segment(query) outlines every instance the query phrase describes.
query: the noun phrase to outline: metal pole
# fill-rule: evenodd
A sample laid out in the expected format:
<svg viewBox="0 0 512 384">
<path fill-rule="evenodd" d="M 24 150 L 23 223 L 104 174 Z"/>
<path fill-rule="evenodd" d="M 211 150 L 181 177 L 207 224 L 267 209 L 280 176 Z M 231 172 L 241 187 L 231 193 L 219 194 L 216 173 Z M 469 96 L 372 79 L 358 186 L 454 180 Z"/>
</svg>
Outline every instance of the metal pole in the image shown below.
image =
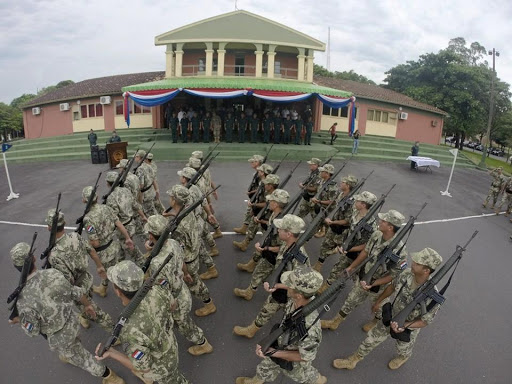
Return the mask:
<svg viewBox="0 0 512 384">
<path fill-rule="evenodd" d="M 19 194 L 13 192 L 12 185 L 10 179 L 5 152 L 2 153 L 6 173 L 9 187 L 10 191 L 10 193 L 6 200 L 8 201 L 12 199 L 16 199 L 19 198 Z"/>
<path fill-rule="evenodd" d="M 454 155 L 454 158 L 451 171 L 449 178 L 449 180 L 445 191 L 440 191 L 441 195 L 451 197 L 453 196 L 449 193 L 449 189 L 452 178 L 453 173 L 457 157 L 458 151 L 458 149 L 454 149 L 449 151 Z"/>
<path fill-rule="evenodd" d="M 485 160 L 487 154 L 487 150 L 489 145 L 491 141 L 490 134 L 492 122 L 493 115 L 494 91 L 495 67 L 495 62 L 496 52 L 494 47 L 492 51 L 493 61 L 493 67 L 491 79 L 491 89 L 490 102 L 488 122 L 487 129 L 486 138 L 487 136 L 486 142 L 483 148 L 481 161 L 478 165 L 479 168 L 486 169 Z"/>
</svg>

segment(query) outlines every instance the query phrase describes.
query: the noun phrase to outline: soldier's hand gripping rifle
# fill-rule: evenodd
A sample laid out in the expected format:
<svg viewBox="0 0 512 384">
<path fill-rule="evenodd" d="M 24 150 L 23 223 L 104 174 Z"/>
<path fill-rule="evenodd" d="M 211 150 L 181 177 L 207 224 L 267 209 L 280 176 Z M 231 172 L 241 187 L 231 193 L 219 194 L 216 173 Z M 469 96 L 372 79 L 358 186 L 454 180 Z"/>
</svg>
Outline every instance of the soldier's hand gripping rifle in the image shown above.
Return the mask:
<svg viewBox="0 0 512 384">
<path fill-rule="evenodd" d="M 121 173 L 119 173 L 116 179 L 110 188 L 110 189 L 106 194 L 102 196 L 103 202 L 103 204 L 106 204 L 108 198 L 113 191 L 119 186 L 123 187 L 127 177 L 134 162 L 135 156 L 138 150 L 137 148 L 137 150 L 133 156 L 131 157 L 126 166 Z"/>
<path fill-rule="evenodd" d="M 369 223 L 375 216 L 377 212 L 379 212 L 384 203 L 388 195 L 397 184 L 393 184 L 391 188 L 376 201 L 370 208 L 367 213 L 356 225 L 353 230 L 347 236 L 341 247 L 346 253 L 352 248 L 354 240 L 358 235 L 364 232 L 372 232 L 373 228 Z"/>
<path fill-rule="evenodd" d="M 61 197 L 61 193 L 59 193 L 58 198 L 56 209 L 52 221 L 49 242 L 48 247 L 41 253 L 40 259 L 45 261 L 43 265 L 43 270 L 51 267 L 49 260 L 49 255 L 54 246 L 55 246 L 58 223 L 59 211 L 60 213 L 59 206 Z"/>
<path fill-rule="evenodd" d="M 34 247 L 35 241 L 37 237 L 37 232 L 35 232 L 32 241 L 29 252 L 24 261 L 23 266 L 21 270 L 21 274 L 17 288 L 14 291 L 7 299 L 7 304 L 11 304 L 8 309 L 12 312 L 11 313 L 8 320 L 12 320 L 18 316 L 17 303 L 19 295 L 23 289 L 26 283 L 29 274 L 32 269 L 34 254 Z"/>
<path fill-rule="evenodd" d="M 381 267 L 387 270 L 387 266 L 396 264 L 400 259 L 400 253 L 402 249 L 395 253 L 394 249 L 397 248 L 401 240 L 412 231 L 415 221 L 427 204 L 425 202 L 416 216 L 411 216 L 406 224 L 400 228 L 391 241 L 379 254 L 375 263 L 369 271 L 362 277 L 361 281 L 364 281 L 367 285 L 371 284 L 374 275 L 380 266 Z"/>
<path fill-rule="evenodd" d="M 252 196 L 249 203 L 253 204 L 258 203 L 259 198 L 263 192 L 264 191 L 264 187 L 263 183 L 260 182 L 256 191 Z M 288 152 L 273 170 L 270 174 L 276 174 L 282 163 L 286 158 L 288 156 Z M 262 208 L 254 208 L 253 206 L 253 214 L 257 214 L 261 209 Z"/>
<path fill-rule="evenodd" d="M 155 141 L 150 148 L 145 154 L 142 158 L 139 164 L 137 164 L 133 170 L 133 174 L 137 174 L 136 173 L 139 167 L 143 164 L 147 157 L 150 152 L 156 143 Z M 135 154 L 134 157 L 136 154 L 135 152 Z"/>
<path fill-rule="evenodd" d="M 309 201 L 313 196 L 310 195 L 307 190 L 307 187 L 309 187 L 314 178 L 318 173 L 318 172 L 313 173 L 312 171 L 305 180 L 301 183 L 302 185 L 301 189 L 303 190 L 301 193 L 303 198 L 307 201 Z M 320 165 L 320 167 L 330 162 L 334 156 L 335 155 L 333 155 Z"/>
<path fill-rule="evenodd" d="M 339 175 L 346 165 L 346 163 L 343 163 L 343 164 L 338 171 L 337 171 L 330 177 L 328 181 L 326 181 L 323 183 L 321 188 L 317 192 L 314 197 L 315 198 L 321 196 L 321 195 L 328 187 L 334 183 L 335 185 L 336 183 L 336 177 Z M 321 204 L 317 203 L 314 208 L 317 215 L 320 211 L 323 207 Z"/>
<path fill-rule="evenodd" d="M 207 161 L 203 162 L 203 163 L 196 173 L 188 182 L 185 186 L 186 188 L 190 188 L 191 185 L 195 185 L 203 175 L 206 170 L 217 156 L 218 156 L 220 152 L 217 152 L 214 156 L 210 157 Z"/>
<path fill-rule="evenodd" d="M 437 270 L 432 277 L 415 290 L 413 300 L 405 306 L 396 316 L 392 317 L 392 303 L 386 303 L 383 307 L 383 321 L 384 325 L 389 326 L 391 322 L 396 322 L 399 328 L 405 328 L 405 332 L 395 333 L 391 327 L 389 332 L 393 338 L 406 342 L 410 341 L 410 329 L 404 326 L 410 314 L 414 311 L 418 304 L 421 308 L 421 316 L 430 311 L 437 305 L 441 305 L 446 301 L 443 295 L 450 284 L 452 277 L 464 251 L 477 234 L 476 230 L 466 244 L 462 247 L 457 245 L 454 253 L 445 263 L 441 268 Z M 438 292 L 436 286 L 441 280 L 453 267 L 453 271 L 445 286 Z M 427 306 L 427 300 L 431 301 Z"/>
<path fill-rule="evenodd" d="M 80 235 L 81 235 L 83 230 L 84 224 L 84 219 L 85 215 L 89 212 L 92 206 L 95 196 L 96 198 L 96 193 L 99 180 L 102 174 L 102 172 L 100 172 L 97 179 L 92 191 L 91 195 L 90 195 L 88 200 L 83 214 L 76 220 L 76 224 L 78 224 L 78 226 L 75 231 L 76 232 Z"/>
<path fill-rule="evenodd" d="M 258 185 L 259 175 L 258 177 L 258 172 L 257 170 L 254 174 L 250 184 L 248 188 L 248 193 L 254 190 Z M 266 163 L 268 157 L 274 145 L 275 144 L 272 144 L 261 163 L 262 164 Z"/>
</svg>

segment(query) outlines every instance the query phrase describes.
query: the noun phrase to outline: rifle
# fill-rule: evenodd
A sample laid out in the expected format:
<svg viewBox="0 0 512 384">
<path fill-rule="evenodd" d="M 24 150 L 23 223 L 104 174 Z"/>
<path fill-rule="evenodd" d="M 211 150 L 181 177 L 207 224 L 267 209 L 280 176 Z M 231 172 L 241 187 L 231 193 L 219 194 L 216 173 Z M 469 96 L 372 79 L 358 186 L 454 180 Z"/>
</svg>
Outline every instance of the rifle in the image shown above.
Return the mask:
<svg viewBox="0 0 512 384">
<path fill-rule="evenodd" d="M 318 172 L 313 173 L 312 171 L 308 176 L 301 184 L 303 184 L 303 189 L 305 190 L 306 188 L 312 180 L 318 173 Z M 335 156 L 333 155 L 320 165 L 321 166 L 322 166 L 329 163 L 332 159 Z M 307 191 L 304 191 L 305 194 L 307 194 Z M 309 199 L 308 200 L 309 202 Z"/>
<path fill-rule="evenodd" d="M 60 212 L 59 207 L 61 197 L 61 193 L 58 194 L 58 200 L 54 216 L 53 215 L 48 247 L 44 250 L 40 257 L 41 260 L 46 259 L 43 265 L 43 269 L 51 268 L 49 261 L 49 255 L 51 251 L 55 245 L 56 239 L 57 228 L 59 212 Z"/>
<path fill-rule="evenodd" d="M 258 199 L 264 189 L 264 187 L 263 183 L 260 182 L 257 189 L 256 193 L 254 193 L 250 200 L 251 203 L 253 204 L 258 202 Z M 284 160 L 288 155 L 288 152 L 278 164 L 274 170 L 270 173 L 272 174 L 276 174 L 277 171 Z"/>
<path fill-rule="evenodd" d="M 379 254 L 376 262 L 369 271 L 365 274 L 361 280 L 369 284 L 378 268 L 381 266 L 385 269 L 387 264 L 396 264 L 400 259 L 399 253 L 400 253 L 402 249 L 398 250 L 398 255 L 394 253 L 394 249 L 398 246 L 400 242 L 407 234 L 411 232 L 414 226 L 414 222 L 427 204 L 425 202 L 416 216 L 411 216 L 406 224 L 400 228 L 391 241 Z"/>
<path fill-rule="evenodd" d="M 100 172 L 97 179 L 92 191 L 92 192 L 87 202 L 83 215 L 81 216 L 77 219 L 75 224 L 79 224 L 76 230 L 74 231 L 81 235 L 83 230 L 84 225 L 84 221 L 83 221 L 85 216 L 89 211 L 91 207 L 95 197 L 99 180 L 102 174 L 102 172 Z"/>
<path fill-rule="evenodd" d="M 436 273 L 428 280 L 416 289 L 413 300 L 408 304 L 396 315 L 389 321 L 397 322 L 399 328 L 403 328 L 407 318 L 419 303 L 422 315 L 430 311 L 437 304 L 441 305 L 445 302 L 445 298 L 443 295 L 450 284 L 455 268 L 446 285 L 438 292 L 435 287 L 448 272 L 453 268 L 457 266 L 462 257 L 462 254 L 466 249 L 470 242 L 474 239 L 478 232 L 476 230 L 466 244 L 462 247 L 457 245 L 454 253 Z M 429 299 L 433 300 L 427 307 L 426 302 Z M 389 303 L 389 308 L 391 311 L 391 303 Z"/>
<path fill-rule="evenodd" d="M 154 245 L 150 254 L 146 259 L 142 269 L 145 273 L 149 268 L 151 262 L 154 257 L 159 254 L 162 247 L 169 236 L 169 234 L 174 232 L 179 225 L 182 220 L 191 212 L 195 210 L 208 196 L 220 187 L 220 185 L 214 189 L 209 192 L 193 203 L 185 207 L 181 207 L 177 215 L 173 219 L 169 221 L 162 234 L 159 238 L 155 245 Z"/>
<path fill-rule="evenodd" d="M 354 228 L 348 235 L 343 243 L 341 247 L 345 252 L 352 248 L 352 244 L 357 235 L 363 231 L 370 232 L 372 231 L 372 227 L 368 223 L 375 215 L 381 208 L 385 202 L 385 200 L 388 195 L 397 184 L 393 184 L 389 191 L 381 196 L 371 207 L 368 211 L 366 215 L 358 222 Z"/>
<path fill-rule="evenodd" d="M 258 174 L 257 170 L 254 174 L 250 184 L 248 188 L 248 192 L 250 192 L 255 185 L 257 184 L 258 180 Z M 273 143 L 270 148 L 267 152 L 261 164 L 264 164 L 266 161 L 270 152 L 272 149 L 274 145 Z"/>
<path fill-rule="evenodd" d="M 317 192 L 314 197 L 319 196 L 326 190 L 328 186 L 332 184 L 332 182 L 336 183 L 335 178 L 339 175 L 346 165 L 346 163 L 343 163 L 343 164 L 339 170 L 333 175 L 329 178 L 329 180 L 323 183 L 321 188 Z M 320 204 L 317 204 L 315 208 L 315 213 L 319 213 L 321 208 L 322 208 Z"/>
<path fill-rule="evenodd" d="M 203 164 L 208 161 L 208 160 L 218 146 L 219 146 L 220 142 L 216 144 L 212 150 L 210 150 L 206 157 L 203 159 L 202 160 L 202 164 Z"/>
<path fill-rule="evenodd" d="M 117 321 L 114 326 L 111 334 L 98 355 L 101 357 L 104 353 L 110 349 L 113 344 L 117 341 L 122 330 L 125 324 L 133 314 L 139 305 L 153 286 L 157 277 L 174 255 L 170 253 L 152 275 L 146 279 L 141 287 L 137 292 L 130 302 L 123 310 L 119 316 Z M 168 238 L 169 234 L 176 229 L 180 221 L 198 205 L 209 194 L 214 191 L 210 191 L 209 193 L 191 205 L 184 209 L 182 208 L 176 217 L 168 223 L 163 233 L 153 248 L 150 256 L 143 266 L 143 271 L 146 272 L 153 257 L 157 255 L 160 251 L 164 243 Z"/>
<path fill-rule="evenodd" d="M 8 319 L 11 320 L 18 316 L 18 311 L 16 306 L 19 296 L 25 285 L 29 274 L 32 269 L 34 254 L 35 249 L 34 248 L 35 241 L 37 237 L 37 232 L 35 232 L 32 241 L 29 252 L 24 261 L 23 268 L 22 266 L 21 274 L 18 285 L 14 292 L 10 294 L 7 300 L 7 304 L 13 302 L 8 309 L 12 311 Z"/>
<path fill-rule="evenodd" d="M 128 174 L 134 162 L 136 151 L 135 153 L 132 157 L 128 162 L 126 167 L 125 167 L 121 173 L 119 173 L 116 179 L 112 185 L 110 189 L 106 194 L 102 196 L 103 202 L 103 204 L 106 204 L 108 198 L 113 191 L 119 186 L 123 187 L 126 180 Z"/>
<path fill-rule="evenodd" d="M 138 169 L 144 162 L 147 157 L 147 156 L 150 152 L 156 143 L 155 141 L 150 148 L 145 154 L 142 158 L 139 164 L 137 164 L 135 168 L 133 170 L 133 174 L 136 174 L 136 172 Z"/>
</svg>

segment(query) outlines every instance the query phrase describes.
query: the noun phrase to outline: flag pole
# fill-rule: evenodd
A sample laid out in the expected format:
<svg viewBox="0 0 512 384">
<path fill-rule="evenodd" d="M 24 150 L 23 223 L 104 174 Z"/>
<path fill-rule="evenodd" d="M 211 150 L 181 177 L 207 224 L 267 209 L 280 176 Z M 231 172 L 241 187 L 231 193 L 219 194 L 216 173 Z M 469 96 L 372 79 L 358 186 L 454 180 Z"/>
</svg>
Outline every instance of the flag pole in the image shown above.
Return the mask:
<svg viewBox="0 0 512 384">
<path fill-rule="evenodd" d="M 4 164 L 8 182 L 10 193 L 6 200 L 8 201 L 12 199 L 16 199 L 19 198 L 19 194 L 13 192 L 12 186 L 8 169 L 6 157 L 5 152 L 2 152 Z"/>
<path fill-rule="evenodd" d="M 454 158 L 451 171 L 446 189 L 445 191 L 440 191 L 441 195 L 451 197 L 453 196 L 448 192 L 450 185 L 452 178 L 453 173 L 457 157 L 458 151 L 458 149 L 453 149 L 449 151 L 454 155 Z"/>
</svg>

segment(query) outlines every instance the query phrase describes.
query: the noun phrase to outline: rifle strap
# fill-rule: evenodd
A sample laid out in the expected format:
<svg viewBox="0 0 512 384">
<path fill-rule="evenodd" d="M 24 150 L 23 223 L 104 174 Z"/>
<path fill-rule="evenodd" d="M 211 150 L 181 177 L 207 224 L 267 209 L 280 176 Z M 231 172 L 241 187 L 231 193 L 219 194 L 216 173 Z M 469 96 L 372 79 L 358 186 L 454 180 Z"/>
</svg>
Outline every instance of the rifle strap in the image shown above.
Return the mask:
<svg viewBox="0 0 512 384">
<path fill-rule="evenodd" d="M 451 282 L 452 278 L 459 263 L 460 259 L 461 258 L 459 258 L 456 263 L 450 276 L 447 282 L 444 286 L 439 292 L 443 296 L 445 292 L 449 286 Z M 432 300 L 430 304 L 426 307 L 427 312 L 430 312 L 437 303 L 433 300 Z"/>
</svg>

